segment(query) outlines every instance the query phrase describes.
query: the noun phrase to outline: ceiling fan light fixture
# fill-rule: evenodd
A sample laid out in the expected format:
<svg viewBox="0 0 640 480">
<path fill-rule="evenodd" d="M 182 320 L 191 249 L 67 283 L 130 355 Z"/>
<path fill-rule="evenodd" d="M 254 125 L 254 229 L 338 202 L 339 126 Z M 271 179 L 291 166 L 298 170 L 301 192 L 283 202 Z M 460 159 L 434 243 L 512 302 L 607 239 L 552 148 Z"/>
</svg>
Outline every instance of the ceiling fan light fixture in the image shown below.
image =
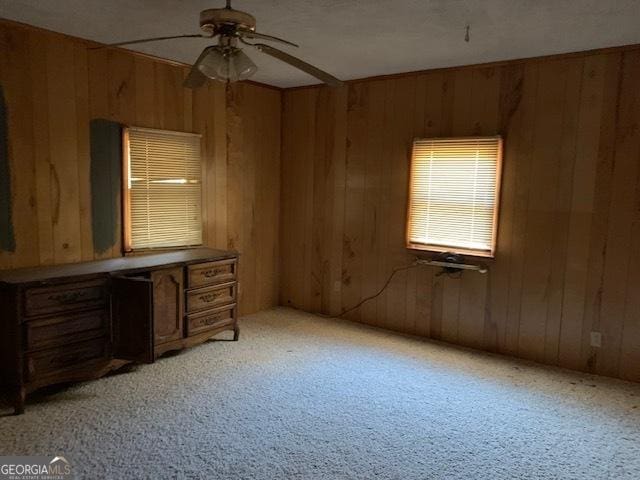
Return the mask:
<svg viewBox="0 0 640 480">
<path fill-rule="evenodd" d="M 250 77 L 255 74 L 258 69 L 254 62 L 241 50 L 239 48 L 234 55 L 230 57 L 229 62 L 233 65 L 232 70 L 234 70 L 237 76 L 237 80 L 244 80 Z"/>
<path fill-rule="evenodd" d="M 264 43 L 250 42 L 246 40 L 275 42 L 293 47 L 299 46 L 287 40 L 256 31 L 256 18 L 252 15 L 232 8 L 230 0 L 226 0 L 226 6 L 222 8 L 213 8 L 202 11 L 200 15 L 200 24 L 203 34 L 190 34 L 158 37 L 133 40 L 111 44 L 106 46 L 115 46 L 132 45 L 163 40 L 186 38 L 197 38 L 218 39 L 218 44 L 209 46 L 203 49 L 193 65 L 183 83 L 185 88 L 195 89 L 203 86 L 208 78 L 223 82 L 236 82 L 250 78 L 258 70 L 253 61 L 237 46 L 241 43 L 310 75 L 330 86 L 337 87 L 343 84 L 340 80 L 328 73 L 286 52 Z"/>
<path fill-rule="evenodd" d="M 239 48 L 231 47 L 212 46 L 207 48 L 207 54 L 200 62 L 197 67 L 204 75 L 212 79 L 224 82 L 235 82 L 244 80 L 250 77 L 257 71 L 257 67 L 251 59 Z"/>
</svg>

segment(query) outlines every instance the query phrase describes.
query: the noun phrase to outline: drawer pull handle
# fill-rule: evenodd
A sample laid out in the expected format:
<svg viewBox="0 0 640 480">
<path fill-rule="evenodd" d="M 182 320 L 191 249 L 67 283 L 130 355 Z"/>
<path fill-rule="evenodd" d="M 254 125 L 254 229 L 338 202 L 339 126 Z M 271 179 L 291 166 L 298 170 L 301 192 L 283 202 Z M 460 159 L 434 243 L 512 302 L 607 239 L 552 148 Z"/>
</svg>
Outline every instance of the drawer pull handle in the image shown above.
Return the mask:
<svg viewBox="0 0 640 480">
<path fill-rule="evenodd" d="M 208 303 L 216 300 L 224 295 L 224 292 L 217 292 L 215 293 L 211 293 L 200 295 L 199 298 L 202 302 Z"/>
<path fill-rule="evenodd" d="M 222 274 L 227 273 L 227 270 L 224 268 L 215 268 L 213 269 L 207 270 L 202 273 L 202 275 L 206 278 L 210 278 L 215 277 Z"/>
<path fill-rule="evenodd" d="M 214 315 L 207 317 L 206 317 L 200 322 L 199 322 L 201 326 L 211 325 L 219 321 L 223 318 L 221 314 L 216 314 L 218 315 Z"/>
<path fill-rule="evenodd" d="M 231 310 L 227 310 L 196 317 L 190 318 L 189 323 L 189 328 L 192 329 L 190 334 L 206 328 L 231 322 L 233 319 L 232 312 Z"/>
</svg>

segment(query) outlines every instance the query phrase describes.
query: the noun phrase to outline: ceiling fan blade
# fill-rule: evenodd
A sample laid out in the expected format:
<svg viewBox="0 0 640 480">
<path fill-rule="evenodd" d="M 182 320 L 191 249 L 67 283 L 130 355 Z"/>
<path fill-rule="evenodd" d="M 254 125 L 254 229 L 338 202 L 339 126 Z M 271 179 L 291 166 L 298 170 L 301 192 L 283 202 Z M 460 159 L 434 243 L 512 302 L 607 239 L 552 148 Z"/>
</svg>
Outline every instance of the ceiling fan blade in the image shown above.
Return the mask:
<svg viewBox="0 0 640 480">
<path fill-rule="evenodd" d="M 265 34 L 264 34 L 249 30 L 238 30 L 241 37 L 252 39 L 258 39 L 272 41 L 282 43 L 291 46 L 295 47 L 299 47 L 299 45 L 277 37 Z"/>
<path fill-rule="evenodd" d="M 195 89 L 201 87 L 205 82 L 207 78 L 198 68 L 198 66 L 202 61 L 210 50 L 206 47 L 201 53 L 192 67 L 184 81 L 182 85 L 186 88 Z"/>
<path fill-rule="evenodd" d="M 184 38 L 212 38 L 208 35 L 196 34 L 187 34 L 185 35 L 169 36 L 148 38 L 144 39 L 133 40 L 108 44 L 102 45 L 95 47 L 91 47 L 91 49 L 96 49 L 110 47 L 115 47 L 128 45 L 145 43 L 166 40 Z"/>
<path fill-rule="evenodd" d="M 253 44 L 258 50 L 297 68 L 331 86 L 335 87 L 342 86 L 343 82 L 330 74 L 321 70 L 314 66 L 282 51 L 268 45 L 262 44 Z"/>
</svg>

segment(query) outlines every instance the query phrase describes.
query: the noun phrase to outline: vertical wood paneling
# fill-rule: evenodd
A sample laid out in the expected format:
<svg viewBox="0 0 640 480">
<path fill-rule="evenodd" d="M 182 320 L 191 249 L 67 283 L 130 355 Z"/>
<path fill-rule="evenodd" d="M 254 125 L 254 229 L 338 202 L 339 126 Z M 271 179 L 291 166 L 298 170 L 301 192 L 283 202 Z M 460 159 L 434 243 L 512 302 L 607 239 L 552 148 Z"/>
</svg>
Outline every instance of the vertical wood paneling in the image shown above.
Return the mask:
<svg viewBox="0 0 640 480">
<path fill-rule="evenodd" d="M 393 268 L 412 262 L 403 242 L 407 188 L 408 151 L 413 136 L 427 137 L 501 134 L 505 139 L 504 165 L 497 253 L 486 275 L 465 272 L 460 278 L 438 275 L 435 269 L 423 267 L 398 274 L 383 294 L 346 316 L 369 324 L 581 370 L 638 380 L 640 376 L 640 305 L 638 301 L 640 249 L 640 168 L 639 107 L 640 56 L 638 49 L 511 62 L 496 66 L 462 68 L 349 83 L 347 104 L 332 118 L 326 118 L 324 104 L 328 89 L 315 87 L 284 91 L 282 172 L 282 243 L 296 248 L 282 259 L 283 301 L 310 311 L 329 312 L 326 307 L 331 291 L 322 280 L 312 302 L 305 291 L 325 266 L 329 228 L 344 228 L 342 255 L 332 255 L 333 261 L 341 261 L 342 279 L 340 303 L 331 305 L 332 314 L 351 307 L 383 286 Z M 346 157 L 345 184 L 333 179 L 336 188 L 344 188 L 344 214 L 329 216 L 317 210 L 327 205 L 331 179 L 321 175 L 329 162 L 324 148 L 324 134 L 339 115 L 346 119 Z M 590 331 L 602 332 L 602 348 L 590 347 Z M 313 231 L 313 241 L 307 243 L 304 231 Z"/>
<path fill-rule="evenodd" d="M 258 193 L 256 209 L 259 220 L 257 228 L 259 238 L 258 249 L 258 259 L 255 282 L 259 285 L 257 310 L 261 310 L 278 304 L 279 295 L 280 244 L 279 234 L 280 217 L 281 149 L 281 122 L 282 96 L 281 92 L 273 90 L 266 93 L 259 90 L 259 94 L 263 101 L 262 113 L 260 118 L 261 154 L 257 168 L 258 182 Z"/>
<path fill-rule="evenodd" d="M 349 97 L 347 111 L 347 154 L 345 178 L 345 202 L 343 246 L 342 253 L 343 266 L 342 271 L 342 306 L 351 306 L 361 302 L 363 280 L 365 279 L 362 254 L 366 240 L 363 235 L 365 216 L 362 210 L 365 200 L 366 172 L 368 141 L 376 141 L 375 135 L 368 135 L 367 113 L 371 108 L 379 108 L 379 103 L 374 107 L 371 102 L 379 102 L 380 95 L 374 94 L 379 85 L 378 81 L 369 83 L 349 85 Z M 347 316 L 355 320 L 360 319 L 360 311 L 355 310 Z M 283 162 L 289 160 L 286 152 L 283 152 Z M 283 135 L 288 135 L 284 130 Z M 372 322 L 378 319 L 372 318 Z M 374 172 L 375 176 L 380 173 Z"/>
<path fill-rule="evenodd" d="M 278 239 L 279 224 L 280 162 L 280 127 L 281 95 L 278 91 L 247 84 L 240 84 L 227 88 L 227 122 L 228 126 L 227 165 L 228 248 L 241 251 L 240 272 L 240 283 L 241 313 L 254 312 L 276 304 L 278 295 L 279 244 Z"/>
<path fill-rule="evenodd" d="M 376 196 L 376 207 L 374 219 L 374 230 L 371 236 L 362 234 L 365 239 L 373 244 L 377 244 L 377 249 L 374 254 L 372 260 L 376 268 L 374 275 L 364 274 L 369 280 L 369 286 L 364 282 L 361 291 L 361 297 L 365 297 L 378 290 L 378 279 L 390 273 L 392 249 L 389 237 L 392 220 L 390 213 L 392 206 L 392 188 L 394 184 L 393 171 L 396 166 L 396 162 L 392 161 L 395 147 L 394 140 L 397 126 L 394 122 L 394 115 L 396 95 L 397 80 L 386 82 L 380 82 L 384 91 L 382 116 L 377 120 L 375 114 L 369 114 L 369 122 L 378 122 L 378 129 L 372 132 L 371 137 L 376 137 L 379 147 L 374 146 L 369 155 L 376 155 L 380 166 L 372 174 L 378 176 L 378 182 Z M 376 306 L 377 325 L 386 328 L 391 328 L 387 312 L 388 301 L 390 297 L 389 290 L 385 290 L 380 296 L 373 301 Z M 367 167 L 365 175 L 365 182 L 372 175 Z M 376 97 L 372 95 L 370 100 Z"/>
<path fill-rule="evenodd" d="M 468 272 L 456 279 L 423 267 L 397 274 L 386 293 L 347 316 L 366 323 L 583 370 L 640 381 L 640 275 L 640 163 L 639 108 L 640 54 L 637 48 L 576 56 L 509 62 L 495 66 L 454 69 L 350 83 L 342 89 L 304 88 L 284 92 L 243 83 L 230 89 L 212 83 L 192 93 L 181 88 L 186 69 L 116 50 L 87 50 L 88 43 L 3 22 L 0 78 L 9 107 L 10 154 L 12 166 L 13 204 L 17 246 L 15 253 L 0 252 L 0 269 L 120 255 L 120 242 L 101 256 L 91 251 L 88 123 L 91 118 L 106 118 L 129 124 L 202 133 L 206 244 L 241 251 L 241 309 L 245 314 L 280 302 L 323 313 L 337 313 L 379 290 L 393 269 L 413 261 L 403 245 L 409 148 L 413 136 L 504 135 L 505 153 L 497 256 L 486 276 Z M 603 333 L 602 348 L 590 347 L 590 331 Z"/>
<path fill-rule="evenodd" d="M 47 41 L 47 72 L 49 132 L 51 171 L 53 182 L 52 203 L 54 208 L 53 221 L 54 259 L 56 263 L 78 262 L 82 259 L 82 240 L 80 220 L 80 202 L 78 169 L 79 159 L 76 102 L 81 102 L 82 98 L 76 97 L 74 73 L 74 46 L 71 40 Z"/>
<path fill-rule="evenodd" d="M 619 372 L 620 351 L 625 317 L 626 287 L 628 281 L 633 222 L 637 206 L 636 198 L 640 168 L 640 94 L 638 87 L 640 80 L 640 52 L 623 52 L 621 62 L 619 100 L 617 104 L 617 123 L 612 181 L 613 187 L 609 205 L 610 209 L 602 287 L 600 322 L 600 328 L 603 338 L 603 344 L 597 358 L 596 371 L 613 376 Z"/>
<path fill-rule="evenodd" d="M 562 142 L 563 105 L 566 89 L 566 62 L 561 60 L 540 65 L 538 84 L 538 92 L 535 119 L 533 127 L 533 161 L 530 173 L 530 186 L 527 211 L 527 222 L 525 234 L 523 281 L 520 309 L 520 320 L 518 353 L 526 358 L 539 361 L 544 361 L 547 307 L 550 294 L 550 281 L 552 263 L 551 254 L 554 245 L 553 230 L 553 222 L 555 211 L 555 197 L 559 188 L 558 179 L 560 168 L 560 157 L 559 146 Z"/>
<path fill-rule="evenodd" d="M 624 323 L 621 335 L 622 341 L 620 356 L 620 370 L 626 378 L 635 381 L 640 381 L 640 321 L 638 321 L 638 313 L 640 309 L 640 275 L 640 188 L 636 188 L 636 204 L 632 228 L 630 259 L 628 271 Z"/>
<path fill-rule="evenodd" d="M 388 105 L 388 125 L 392 126 L 390 133 L 390 144 L 383 162 L 390 164 L 388 186 L 381 212 L 381 218 L 389 220 L 381 227 L 386 233 L 386 244 L 380 257 L 385 260 L 380 273 L 389 275 L 396 265 L 410 265 L 413 260 L 404 247 L 404 232 L 407 203 L 407 196 L 403 193 L 407 187 L 409 175 L 408 162 L 394 162 L 389 159 L 410 158 L 410 148 L 407 147 L 413 139 L 413 132 L 416 85 L 416 76 L 409 76 L 396 79 L 392 84 L 389 97 L 391 101 Z M 408 272 L 404 270 L 399 272 L 388 290 L 382 297 L 385 301 L 383 309 L 379 312 L 383 320 L 382 324 L 388 328 L 397 329 L 403 325 L 397 323 L 401 317 L 406 322 L 407 308 L 406 295 Z"/>
<path fill-rule="evenodd" d="M 290 251 L 298 247 L 298 242 L 295 236 L 299 231 L 291 223 L 301 216 L 295 214 L 294 209 L 297 203 L 293 201 L 295 195 L 294 190 L 296 183 L 284 181 L 284 177 L 290 177 L 301 163 L 290 160 L 282 162 L 281 173 L 282 184 L 281 188 L 280 229 L 281 247 L 283 251 Z M 282 151 L 294 158 L 297 154 L 296 141 L 299 125 L 298 119 L 291 110 L 291 106 L 298 103 L 298 99 L 293 97 L 293 93 L 287 98 L 283 98 L 282 105 L 282 131 L 288 131 L 288 135 L 282 135 Z M 280 274 L 282 278 L 280 282 L 279 303 L 285 305 L 295 303 L 300 306 L 300 300 L 293 297 L 296 289 L 293 285 L 294 277 L 295 262 L 285 261 L 281 258 Z M 281 233 L 285 231 L 289 232 L 286 237 Z"/>
<path fill-rule="evenodd" d="M 363 159 L 364 163 L 361 244 L 362 250 L 360 254 L 361 262 L 362 281 L 360 284 L 359 299 L 368 292 L 377 290 L 377 282 L 380 270 L 385 260 L 381 257 L 384 250 L 383 243 L 386 237 L 384 208 L 387 200 L 387 180 L 392 162 L 384 162 L 387 157 L 384 128 L 389 125 L 386 108 L 390 103 L 389 95 L 393 84 L 381 81 L 372 83 L 367 90 L 369 103 L 366 112 L 366 142 L 364 146 Z M 362 317 L 375 319 L 376 325 L 381 325 L 379 312 L 384 306 L 384 296 L 362 306 Z M 351 143 L 351 149 L 355 152 L 358 145 Z"/>
<path fill-rule="evenodd" d="M 301 159 L 305 169 L 299 179 L 300 186 L 305 192 L 305 202 L 301 205 L 304 217 L 312 219 L 312 222 L 305 222 L 300 225 L 304 248 L 300 251 L 301 255 L 300 262 L 301 272 L 311 272 L 311 274 L 304 274 L 301 278 L 303 290 L 303 302 L 309 309 L 313 309 L 314 298 L 319 296 L 320 279 L 317 275 L 318 272 L 313 270 L 313 260 L 317 257 L 317 252 L 314 252 L 313 247 L 314 203 L 313 205 L 314 181 L 314 175 L 315 173 L 313 160 L 315 149 L 315 142 L 308 142 L 306 150 L 302 154 Z M 306 122 L 308 135 L 311 139 L 315 134 L 317 120 L 315 110 L 313 106 L 315 103 L 315 98 L 309 98 L 307 104 L 307 109 L 308 121 Z M 318 92 L 313 92 L 314 96 Z"/>
<path fill-rule="evenodd" d="M 582 76 L 578 124 L 576 136 L 576 157 L 571 184 L 571 204 L 569 209 L 567 250 L 566 254 L 564 283 L 561 288 L 563 293 L 559 353 L 559 363 L 572 368 L 579 368 L 581 364 L 581 342 L 576 342 L 575 338 L 582 338 L 589 252 L 589 243 L 584 240 L 590 236 L 596 181 L 596 172 L 600 139 L 600 125 L 603 108 L 605 69 L 607 62 L 606 54 L 585 58 Z"/>
<path fill-rule="evenodd" d="M 157 111 L 155 97 L 156 84 L 155 69 L 155 62 L 146 58 L 134 58 L 134 76 L 135 80 L 133 88 L 136 101 L 135 122 L 136 126 L 151 128 L 160 128 L 160 122 L 156 119 Z"/>
<path fill-rule="evenodd" d="M 557 153 L 559 166 L 557 173 L 557 186 L 554 198 L 553 218 L 551 222 L 552 234 L 550 257 L 550 271 L 547 283 L 548 290 L 545 329 L 544 362 L 554 364 L 558 361 L 559 338 L 560 334 L 564 279 L 566 270 L 565 263 L 567 252 L 568 232 L 572 193 L 572 180 L 576 159 L 576 145 L 579 109 L 579 104 L 581 96 L 581 88 L 574 87 L 581 84 L 584 59 L 580 58 L 568 60 L 564 66 L 565 72 L 565 86 L 561 135 L 562 139 L 558 145 Z"/>
<path fill-rule="evenodd" d="M 256 132 L 257 146 L 256 156 L 252 167 L 255 172 L 255 184 L 256 185 L 254 227 L 256 234 L 256 261 L 255 276 L 252 283 L 256 284 L 256 298 L 255 311 L 277 304 L 279 285 L 279 238 L 272 232 L 278 232 L 280 219 L 280 142 L 281 94 L 277 91 L 264 92 L 259 87 L 251 86 L 255 92 L 255 96 L 259 109 L 255 114 L 257 122 Z M 245 116 L 254 114 L 255 106 L 250 104 L 245 107 Z"/>
<path fill-rule="evenodd" d="M 229 191 L 229 218 L 234 219 L 234 223 L 229 225 L 228 232 L 228 247 L 233 250 L 244 251 L 252 242 L 251 226 L 245 232 L 245 225 L 254 219 L 246 220 L 245 215 L 252 215 L 254 187 L 254 176 L 249 174 L 247 165 L 242 156 L 243 151 L 252 154 L 252 133 L 253 121 L 249 118 L 243 124 L 242 113 L 242 107 L 246 101 L 250 101 L 250 92 L 242 86 L 227 89 L 227 102 L 229 113 L 227 118 L 229 135 L 234 138 L 235 142 L 227 141 L 227 152 L 228 177 L 234 191 Z M 240 266 L 239 274 L 242 280 L 251 270 L 251 276 L 255 276 L 255 256 L 253 251 L 243 254 L 243 261 Z M 254 301 L 253 290 L 240 279 L 238 295 L 242 304 L 247 305 L 252 305 Z"/>
<path fill-rule="evenodd" d="M 587 283 L 585 299 L 585 308 L 580 349 L 581 355 L 580 366 L 593 372 L 597 371 L 598 349 L 590 347 L 590 331 L 600 331 L 602 324 L 601 312 L 603 292 L 604 270 L 608 240 L 607 235 L 610 216 L 610 207 L 613 185 L 613 172 L 615 163 L 616 133 L 619 121 L 619 112 L 622 54 L 607 55 L 605 76 L 603 108 L 600 123 L 600 129 L 594 193 L 592 221 L 589 236 L 589 254 L 587 272 Z"/>
<path fill-rule="evenodd" d="M 279 256 L 280 148 L 281 92 L 253 85 L 244 87 L 248 93 L 229 106 L 234 125 L 228 129 L 225 86 L 211 82 L 193 93 L 181 87 L 186 68 L 112 49 L 89 50 L 87 42 L 2 21 L 0 25 L 2 48 L 0 79 L 9 107 L 10 160 L 12 167 L 13 207 L 17 246 L 16 253 L 0 252 L 0 269 L 121 256 L 121 227 L 118 223 L 117 244 L 102 254 L 93 253 L 91 214 L 89 121 L 94 118 L 110 119 L 125 124 L 182 131 L 194 131 L 203 135 L 203 194 L 205 199 L 204 222 L 206 244 L 217 248 L 237 248 L 241 254 L 242 312 L 249 313 L 277 304 Z M 228 169 L 227 148 L 233 157 Z"/>
<path fill-rule="evenodd" d="M 283 103 L 283 117 L 282 130 L 289 133 L 283 137 L 283 150 L 289 158 L 282 165 L 281 228 L 289 233 L 281 239 L 282 251 L 297 257 L 297 262 L 281 262 L 282 281 L 280 295 L 281 303 L 297 305 L 327 313 L 337 312 L 341 304 L 342 280 L 345 274 L 342 263 L 344 232 L 344 197 L 347 163 L 347 87 L 338 89 L 314 90 L 301 90 L 298 96 L 292 91 L 292 100 Z M 293 140 L 300 137 L 308 139 L 308 143 L 304 145 Z M 290 111 L 291 105 L 296 105 L 297 115 Z M 297 178 L 296 182 L 286 182 L 287 178 Z M 314 218 L 309 223 L 302 220 L 308 217 Z"/>
<path fill-rule="evenodd" d="M 346 179 L 347 139 L 347 114 L 348 88 L 343 86 L 340 90 L 334 89 L 332 98 L 333 126 L 331 143 L 332 147 L 332 167 L 327 182 L 332 193 L 332 213 L 329 227 L 331 232 L 331 245 L 327 252 L 330 265 L 330 302 L 327 311 L 332 314 L 340 313 L 341 306 L 343 242 L 344 236 L 344 222 Z"/>
<path fill-rule="evenodd" d="M 87 261 L 94 259 L 94 246 L 92 228 L 91 205 L 90 168 L 90 129 L 89 124 L 86 120 L 89 116 L 89 98 L 88 71 L 88 53 L 85 47 L 76 43 L 74 47 L 74 81 L 76 96 L 76 135 L 78 162 L 77 164 L 78 182 L 79 208 L 81 252 L 81 260 Z"/>
<path fill-rule="evenodd" d="M 228 189 L 229 185 L 227 163 L 227 121 L 226 92 L 222 85 L 213 85 L 209 84 L 208 88 L 211 93 L 213 104 L 212 111 L 213 115 L 213 126 L 203 131 L 213 144 L 208 150 L 213 150 L 215 160 L 213 174 L 213 189 L 216 193 L 215 200 L 209 203 L 209 217 L 214 219 L 213 232 L 209 238 L 209 244 L 223 249 L 228 247 L 228 223 L 229 219 L 228 210 Z M 211 178 L 209 174 L 207 182 L 211 183 Z M 277 190 L 274 190 L 274 195 L 277 195 Z M 270 162 L 276 160 L 271 157 Z M 215 240 L 211 237 L 215 234 Z M 208 117 L 212 114 L 210 110 Z"/>
<path fill-rule="evenodd" d="M 45 265 L 54 263 L 54 251 L 52 214 L 53 208 L 51 201 L 51 173 L 49 131 L 48 127 L 49 121 L 49 115 L 48 108 L 34 108 L 33 113 L 33 129 L 39 133 L 33 137 L 36 182 L 35 187 L 35 195 L 38 223 L 37 229 L 38 235 L 39 257 L 38 264 Z M 43 37 L 29 32 L 28 44 L 31 75 L 30 86 L 34 105 L 48 105 L 48 98 L 46 58 L 46 50 Z"/>
<path fill-rule="evenodd" d="M 539 71 L 537 63 L 524 65 L 522 95 L 519 108 L 522 110 L 520 123 L 509 131 L 505 143 L 506 147 L 505 160 L 506 169 L 510 168 L 515 169 L 513 183 L 515 192 L 510 204 L 505 207 L 513 209 L 513 222 L 511 226 L 510 250 L 508 250 L 508 281 L 506 293 L 507 305 L 506 322 L 504 336 L 504 344 L 498 346 L 500 352 L 517 355 L 520 335 L 520 319 L 523 282 L 524 278 L 523 273 L 525 258 L 525 247 L 531 172 L 534 161 L 533 154 L 533 136 L 538 88 L 538 77 Z"/>
<path fill-rule="evenodd" d="M 15 240 L 15 252 L 2 252 L 0 260 L 12 266 L 19 266 L 22 259 L 37 263 L 39 259 L 39 238 L 31 233 L 37 231 L 38 222 L 36 198 L 36 152 L 34 142 L 34 127 L 31 118 L 34 107 L 33 99 L 23 86 L 31 83 L 31 66 L 29 59 L 29 49 L 28 32 L 22 31 L 3 32 L 1 46 L 3 53 L 0 62 L 0 78 L 2 82 L 7 112 L 8 126 L 8 147 L 12 202 L 15 207 L 12 215 Z M 12 163 L 11 159 L 17 157 L 23 159 L 20 164 Z M 29 242 L 18 242 L 23 238 L 29 238 Z"/>
</svg>

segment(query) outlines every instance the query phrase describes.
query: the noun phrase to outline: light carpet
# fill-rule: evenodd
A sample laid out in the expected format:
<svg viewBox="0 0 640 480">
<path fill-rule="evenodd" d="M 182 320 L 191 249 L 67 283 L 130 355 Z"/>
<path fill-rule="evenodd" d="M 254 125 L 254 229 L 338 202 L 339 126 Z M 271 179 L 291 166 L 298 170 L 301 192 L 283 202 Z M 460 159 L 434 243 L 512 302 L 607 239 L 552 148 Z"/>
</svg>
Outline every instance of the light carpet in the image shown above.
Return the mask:
<svg viewBox="0 0 640 480">
<path fill-rule="evenodd" d="M 25 415 L 0 417 L 0 454 L 65 455 L 79 478 L 362 479 L 640 479 L 640 385 L 594 377 L 406 337 L 341 321 L 329 320 L 282 307 L 243 318 L 240 342 L 213 341 L 126 373 L 73 386 L 30 400 Z"/>
</svg>

